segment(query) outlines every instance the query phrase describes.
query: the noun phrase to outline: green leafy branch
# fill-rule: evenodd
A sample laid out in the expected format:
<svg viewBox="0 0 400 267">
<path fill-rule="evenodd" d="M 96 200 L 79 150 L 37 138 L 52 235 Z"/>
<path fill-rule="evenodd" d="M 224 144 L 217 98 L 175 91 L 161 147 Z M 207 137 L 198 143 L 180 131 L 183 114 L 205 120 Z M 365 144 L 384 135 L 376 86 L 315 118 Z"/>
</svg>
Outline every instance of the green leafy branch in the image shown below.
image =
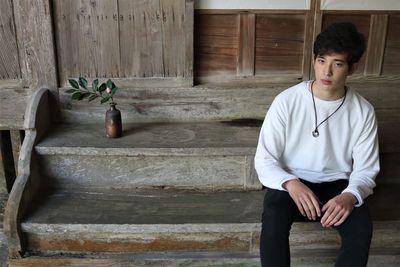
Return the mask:
<svg viewBox="0 0 400 267">
<path fill-rule="evenodd" d="M 83 77 L 79 77 L 78 81 L 74 79 L 69 79 L 68 81 L 72 88 L 67 90 L 66 93 L 71 94 L 71 98 L 74 100 L 82 100 L 86 99 L 90 102 L 98 98 L 101 99 L 100 103 L 102 104 L 106 102 L 113 103 L 113 97 L 116 92 L 118 88 L 114 83 L 114 82 L 109 79 L 105 82 L 104 82 L 99 85 L 99 79 L 94 79 L 91 86 L 88 85 L 88 81 Z"/>
</svg>

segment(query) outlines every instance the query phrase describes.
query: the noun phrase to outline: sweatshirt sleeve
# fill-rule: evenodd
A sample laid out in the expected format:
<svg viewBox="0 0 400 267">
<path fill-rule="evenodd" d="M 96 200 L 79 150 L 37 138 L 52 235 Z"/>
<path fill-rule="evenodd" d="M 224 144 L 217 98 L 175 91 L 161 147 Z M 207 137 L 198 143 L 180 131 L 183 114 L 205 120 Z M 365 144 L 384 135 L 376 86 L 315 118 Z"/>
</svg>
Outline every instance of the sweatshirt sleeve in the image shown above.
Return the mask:
<svg viewBox="0 0 400 267">
<path fill-rule="evenodd" d="M 279 161 L 284 149 L 285 145 L 286 117 L 285 108 L 277 96 L 273 102 L 267 113 L 260 132 L 255 158 L 255 167 L 260 181 L 265 187 L 286 191 L 282 186 L 283 183 L 289 180 L 296 179 L 298 178 L 284 170 Z"/>
<path fill-rule="evenodd" d="M 373 193 L 373 189 L 375 186 L 375 178 L 378 173 L 380 168 L 379 163 L 379 154 L 377 130 L 377 124 L 373 108 L 366 121 L 364 129 L 356 143 L 353 149 L 353 169 L 349 178 L 349 186 L 342 192 L 350 192 L 358 199 L 357 207 L 362 205 L 366 197 Z"/>
</svg>

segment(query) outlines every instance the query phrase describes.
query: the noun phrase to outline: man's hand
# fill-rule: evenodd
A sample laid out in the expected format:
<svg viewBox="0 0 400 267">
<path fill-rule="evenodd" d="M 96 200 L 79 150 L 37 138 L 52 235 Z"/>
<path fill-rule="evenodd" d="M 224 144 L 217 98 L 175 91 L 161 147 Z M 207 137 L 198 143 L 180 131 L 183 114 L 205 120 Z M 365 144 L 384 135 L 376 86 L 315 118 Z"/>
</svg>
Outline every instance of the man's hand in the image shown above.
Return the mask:
<svg viewBox="0 0 400 267">
<path fill-rule="evenodd" d="M 316 220 L 316 218 L 321 216 L 320 201 L 310 189 L 298 179 L 290 180 L 284 183 L 283 186 L 289 193 L 289 194 L 294 201 L 302 215 L 307 217 L 310 220 Z"/>
<path fill-rule="evenodd" d="M 324 214 L 321 219 L 321 223 L 323 227 L 339 226 L 341 224 L 345 221 L 352 211 L 357 200 L 355 196 L 351 193 L 345 192 L 331 199 L 322 207 L 322 211 Z"/>
</svg>

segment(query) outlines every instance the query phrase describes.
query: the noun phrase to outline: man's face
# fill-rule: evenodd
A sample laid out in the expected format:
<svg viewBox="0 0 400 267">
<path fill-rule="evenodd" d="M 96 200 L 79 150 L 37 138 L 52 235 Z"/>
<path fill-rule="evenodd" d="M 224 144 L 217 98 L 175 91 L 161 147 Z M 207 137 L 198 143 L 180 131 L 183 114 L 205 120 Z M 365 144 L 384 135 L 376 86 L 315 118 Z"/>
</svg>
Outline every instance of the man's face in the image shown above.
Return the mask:
<svg viewBox="0 0 400 267">
<path fill-rule="evenodd" d="M 326 95 L 330 95 L 334 96 L 340 94 L 344 89 L 346 79 L 350 72 L 348 64 L 346 60 L 347 56 L 346 54 L 336 53 L 331 53 L 329 54 L 317 56 L 315 60 L 314 60 L 315 80 L 314 84 L 319 93 Z"/>
</svg>

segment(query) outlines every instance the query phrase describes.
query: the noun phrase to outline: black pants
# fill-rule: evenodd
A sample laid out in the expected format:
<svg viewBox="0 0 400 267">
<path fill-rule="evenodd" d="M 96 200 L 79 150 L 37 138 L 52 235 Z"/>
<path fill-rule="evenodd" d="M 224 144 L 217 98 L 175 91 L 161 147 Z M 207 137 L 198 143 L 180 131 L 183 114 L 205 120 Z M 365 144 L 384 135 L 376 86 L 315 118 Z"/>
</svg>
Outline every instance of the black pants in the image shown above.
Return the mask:
<svg viewBox="0 0 400 267">
<path fill-rule="evenodd" d="M 293 221 L 298 218 L 302 217 L 295 203 L 287 192 L 278 190 L 268 189 L 265 196 L 264 203 L 264 209 L 262 217 L 262 227 L 260 243 L 260 250 L 261 262 L 263 267 L 286 267 L 290 266 L 289 234 Z M 339 226 L 334 228 L 338 230 L 342 241 L 340 252 L 335 265 L 337 267 L 365 267 L 367 264 L 370 244 L 372 236 L 372 222 L 367 207 L 363 205 L 353 209 L 346 221 Z M 340 194 L 348 184 L 348 180 L 339 180 L 337 181 L 317 184 L 313 184 L 305 181 L 301 181 L 310 188 L 323 204 L 335 196 Z"/>
</svg>

